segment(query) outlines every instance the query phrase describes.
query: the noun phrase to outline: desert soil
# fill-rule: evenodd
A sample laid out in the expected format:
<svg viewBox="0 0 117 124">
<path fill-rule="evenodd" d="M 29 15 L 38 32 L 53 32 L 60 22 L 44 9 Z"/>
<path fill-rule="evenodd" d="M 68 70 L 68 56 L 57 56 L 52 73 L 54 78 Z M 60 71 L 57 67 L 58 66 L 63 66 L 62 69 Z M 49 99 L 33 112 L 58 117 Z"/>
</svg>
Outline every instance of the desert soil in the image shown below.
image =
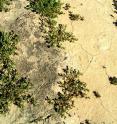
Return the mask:
<svg viewBox="0 0 117 124">
<path fill-rule="evenodd" d="M 22 110 L 23 114 L 13 105 L 10 112 L 7 116 L 0 116 L 0 124 L 28 124 L 34 114 L 36 119 L 40 115 L 48 116 L 48 112 L 52 111 L 47 105 L 47 103 L 45 103 L 43 98 L 48 94 L 52 94 L 60 90 L 58 86 L 56 86 L 57 73 L 64 67 L 67 65 L 74 68 L 79 69 L 82 73 L 81 80 L 87 83 L 87 87 L 88 87 L 90 91 L 88 95 L 91 99 L 75 99 L 75 107 L 69 112 L 72 116 L 65 119 L 61 119 L 58 117 L 53 118 L 43 124 L 63 124 L 63 120 L 67 124 L 79 124 L 87 119 L 91 121 L 91 124 L 117 124 L 117 86 L 109 84 L 108 76 L 117 76 L 117 34 L 117 29 L 113 23 L 117 15 L 112 11 L 114 11 L 112 3 L 112 0 L 63 0 L 63 3 L 70 3 L 71 7 L 70 10 L 77 14 L 79 14 L 84 17 L 84 21 L 71 21 L 68 16 L 68 12 L 64 10 L 65 14 L 58 17 L 58 22 L 67 25 L 67 29 L 72 32 L 78 39 L 78 41 L 71 43 L 66 42 L 62 45 L 66 48 L 63 50 L 49 49 L 41 43 L 41 40 L 39 36 L 40 33 L 38 29 L 38 20 L 39 16 L 24 8 L 28 3 L 26 0 L 17 0 L 19 1 L 14 1 L 10 7 L 10 11 L 6 13 L 2 12 L 0 14 L 0 27 L 4 30 L 9 30 L 11 29 L 17 32 L 21 36 L 21 41 L 18 45 L 18 55 L 14 57 L 18 69 L 21 74 L 27 74 L 35 84 L 36 91 L 36 96 L 38 99 L 38 105 L 32 111 L 31 107 L 26 110 Z M 101 96 L 100 98 L 96 98 L 92 92 L 97 90 Z M 44 122 L 38 122 L 38 124 L 42 124 Z"/>
</svg>

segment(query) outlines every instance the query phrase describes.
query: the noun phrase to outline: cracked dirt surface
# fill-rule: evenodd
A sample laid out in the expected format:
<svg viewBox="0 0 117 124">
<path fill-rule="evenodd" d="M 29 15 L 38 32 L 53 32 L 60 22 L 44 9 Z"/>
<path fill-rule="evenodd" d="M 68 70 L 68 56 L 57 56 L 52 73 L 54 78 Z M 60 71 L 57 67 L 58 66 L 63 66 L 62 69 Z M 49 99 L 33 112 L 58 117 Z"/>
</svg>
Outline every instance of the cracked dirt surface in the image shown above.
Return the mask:
<svg viewBox="0 0 117 124">
<path fill-rule="evenodd" d="M 66 123 L 67 124 L 78 124 L 83 121 L 83 120 L 88 119 L 94 124 L 117 124 L 117 87 L 109 84 L 108 78 L 108 74 L 109 76 L 113 76 L 113 75 L 117 76 L 117 54 L 116 56 L 117 48 L 117 36 L 116 34 L 117 30 L 113 24 L 112 25 L 113 19 L 113 18 L 109 15 L 114 14 L 113 11 L 112 0 L 87 0 L 81 1 L 75 0 L 71 2 L 68 0 L 64 2 L 66 2 L 70 3 L 72 7 L 71 7 L 70 11 L 81 14 L 83 17 L 84 15 L 84 21 L 80 22 L 81 21 L 76 21 L 72 22 L 72 25 L 70 25 L 70 19 L 69 21 L 65 21 L 65 20 L 69 20 L 64 16 L 59 19 L 62 22 L 61 20 L 64 20 L 63 22 L 68 25 L 68 29 L 74 33 L 78 38 L 78 41 L 72 44 L 64 43 L 67 58 L 66 60 L 66 64 L 73 67 L 78 68 L 80 69 L 83 74 L 81 78 L 83 81 L 87 83 L 89 90 L 90 88 L 90 94 L 89 92 L 90 99 L 85 100 L 83 99 L 76 99 L 75 106 L 76 106 L 71 112 L 73 116 L 73 118 L 67 118 Z M 95 98 L 91 92 L 95 90 L 97 91 L 101 94 L 101 98 Z M 105 66 L 106 70 L 102 67 Z"/>
<path fill-rule="evenodd" d="M 22 74 L 26 74 L 31 77 L 31 79 L 34 83 L 36 88 L 35 93 L 37 96 L 39 103 L 38 102 L 39 107 L 37 106 L 34 108 L 29 107 L 21 114 L 18 109 L 13 106 L 9 115 L 5 117 L 0 117 L 0 124 L 28 124 L 32 119 L 37 119 L 40 115 L 47 116 L 50 109 L 47 105 L 43 100 L 48 93 L 53 94 L 53 90 L 55 92 L 59 91 L 58 87 L 51 84 L 55 82 L 57 74 L 57 70 L 60 70 L 67 65 L 75 68 L 80 70 L 83 74 L 81 78 L 84 82 L 86 82 L 90 91 L 88 95 L 89 95 L 90 99 L 75 99 L 75 106 L 70 112 L 72 116 L 62 120 L 67 124 L 79 124 L 86 119 L 91 120 L 92 124 L 117 124 L 117 86 L 110 85 L 108 80 L 108 76 L 117 76 L 117 38 L 116 34 L 117 32 L 117 28 L 113 24 L 114 19 L 110 16 L 111 14 L 115 16 L 113 12 L 112 0 L 63 0 L 64 3 L 70 3 L 71 5 L 70 10 L 83 16 L 84 16 L 84 21 L 77 21 L 71 22 L 68 17 L 68 13 L 66 12 L 58 18 L 58 22 L 66 24 L 69 31 L 73 32 L 78 39 L 78 41 L 71 43 L 66 42 L 62 45 L 66 48 L 64 50 L 58 51 L 51 49 L 47 49 L 44 44 L 40 43 L 40 39 L 38 27 L 38 16 L 24 8 L 28 3 L 26 0 L 19 0 L 12 3 L 10 12 L 4 13 L 5 12 L 0 13 L 0 26 L 6 30 L 12 29 L 20 35 L 21 41 L 18 45 L 18 56 L 15 56 L 15 60 L 17 64 L 17 67 Z M 38 122 L 38 124 L 64 124 L 60 119 L 56 117 L 48 122 Z M 91 91 L 97 90 L 101 96 L 100 98 L 96 98 Z M 66 58 L 63 62 L 62 55 Z"/>
</svg>

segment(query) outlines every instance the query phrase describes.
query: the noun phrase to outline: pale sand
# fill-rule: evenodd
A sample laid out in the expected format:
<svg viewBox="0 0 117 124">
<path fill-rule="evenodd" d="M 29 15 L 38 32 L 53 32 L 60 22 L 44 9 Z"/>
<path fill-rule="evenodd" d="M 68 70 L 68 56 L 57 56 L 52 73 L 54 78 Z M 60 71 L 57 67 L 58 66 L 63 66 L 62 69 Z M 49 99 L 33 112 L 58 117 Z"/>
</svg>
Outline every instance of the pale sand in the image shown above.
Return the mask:
<svg viewBox="0 0 117 124">
<path fill-rule="evenodd" d="M 108 77 L 105 71 L 102 67 L 105 66 L 106 68 L 107 74 L 111 76 L 117 76 L 117 34 L 117 28 L 111 23 L 115 20 L 109 15 L 114 13 L 113 12 L 112 0 L 82 0 L 84 1 L 77 0 L 70 1 L 72 0 L 70 0 L 64 1 L 70 3 L 72 7 L 70 10 L 71 10 L 75 13 L 77 13 L 84 17 L 84 21 L 76 21 L 71 23 L 67 16 L 60 17 L 59 20 L 61 22 L 68 25 L 68 29 L 72 31 L 78 38 L 79 39 L 77 42 L 73 43 L 67 43 L 67 42 L 63 44 L 65 48 L 66 54 L 68 58 L 66 61 L 66 65 L 79 69 L 83 74 L 81 78 L 83 81 L 87 83 L 89 90 L 90 88 L 90 94 L 89 92 L 90 99 L 86 100 L 82 99 L 76 99 L 75 102 L 75 106 L 76 106 L 71 112 L 73 116 L 66 119 L 66 124 L 78 124 L 82 121 L 86 119 L 92 120 L 92 123 L 99 124 L 112 124 L 117 124 L 117 87 L 109 84 Z M 92 91 L 95 90 L 99 91 L 101 98 L 96 98 L 94 97 Z M 83 4 L 82 6 L 79 4 Z"/>
</svg>

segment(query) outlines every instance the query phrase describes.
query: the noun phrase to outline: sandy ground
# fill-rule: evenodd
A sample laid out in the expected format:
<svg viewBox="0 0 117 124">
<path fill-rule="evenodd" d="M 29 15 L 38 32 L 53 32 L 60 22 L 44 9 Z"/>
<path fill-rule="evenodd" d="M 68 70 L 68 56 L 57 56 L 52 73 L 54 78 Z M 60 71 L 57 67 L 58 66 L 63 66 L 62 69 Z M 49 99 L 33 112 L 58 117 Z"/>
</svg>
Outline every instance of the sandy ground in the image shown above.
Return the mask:
<svg viewBox="0 0 117 124">
<path fill-rule="evenodd" d="M 87 85 L 90 90 L 89 95 L 90 99 L 75 99 L 75 106 L 70 112 L 73 117 L 68 117 L 64 120 L 66 124 L 79 124 L 86 119 L 91 120 L 91 124 L 117 124 L 117 87 L 110 84 L 108 80 L 108 76 L 117 76 L 117 38 L 116 34 L 117 32 L 117 28 L 113 24 L 114 18 L 110 16 L 112 14 L 116 16 L 113 12 L 112 0 L 63 0 L 64 3 L 70 3 L 71 6 L 70 10 L 84 17 L 84 21 L 77 21 L 71 22 L 68 17 L 68 13 L 69 12 L 65 11 L 65 15 L 63 15 L 58 18 L 58 22 L 62 23 L 67 25 L 68 30 L 74 33 L 74 34 L 79 40 L 74 43 L 69 43 L 67 42 L 62 45 L 66 48 L 61 51 L 67 59 L 63 62 L 62 66 L 58 66 L 58 70 L 68 65 L 75 68 L 80 70 L 83 74 L 80 79 L 87 83 Z M 22 14 L 26 12 L 24 8 L 27 4 L 26 0 L 21 0 L 17 3 L 13 5 L 15 9 L 11 9 L 9 13 L 1 13 L 0 15 L 1 21 L 0 19 L 0 24 L 4 27 L 8 28 L 10 24 Z M 18 110 L 12 106 L 11 115 L 5 118 L 1 117 L 0 120 L 0 124 L 21 124 L 21 121 L 15 122 L 8 120 L 14 120 L 11 118 L 18 118 L 19 115 L 16 114 Z M 101 94 L 101 98 L 95 98 L 92 91 L 97 90 Z M 39 60 L 34 55 L 27 59 L 32 62 Z M 57 86 L 51 88 L 56 92 L 58 91 Z M 59 124 L 51 122 L 47 124 Z M 34 39 L 32 35 L 29 40 Z M 25 55 L 25 47 L 23 52 Z M 19 8 L 15 5 L 20 5 Z M 26 46 L 22 46 L 22 48 L 24 47 Z M 102 67 L 106 67 L 105 69 Z M 48 51 L 45 52 L 48 53 Z M 23 124 L 27 123 L 22 123 Z"/>
<path fill-rule="evenodd" d="M 70 21 L 67 16 L 60 17 L 60 22 L 63 22 L 68 25 L 69 30 L 75 34 L 78 38 L 79 39 L 77 42 L 69 44 L 68 43 L 64 43 L 66 53 L 67 61 L 66 59 L 66 64 L 75 68 L 79 68 L 82 73 L 83 73 L 82 80 L 87 83 L 88 87 L 90 90 L 90 95 L 89 93 L 90 98 L 91 99 L 87 100 L 76 99 L 75 106 L 76 106 L 73 111 L 70 112 L 73 113 L 73 118 L 70 118 L 66 119 L 66 124 L 78 124 L 82 121 L 86 119 L 90 119 L 92 123 L 99 124 L 117 124 L 117 87 L 109 84 L 108 78 L 108 74 L 110 76 L 117 76 L 117 54 L 116 56 L 117 50 L 117 34 L 116 36 L 117 28 L 112 24 L 113 20 L 113 18 L 109 15 L 114 13 L 113 12 L 112 0 L 82 0 L 84 1 L 76 0 L 72 1 L 68 0 L 69 1 L 64 1 L 70 3 L 71 3 L 72 8 L 71 9 L 74 13 L 78 13 L 82 15 L 85 19 L 81 23 L 81 21 L 70 22 Z M 101 96 L 101 98 L 97 99 L 93 96 L 92 91 L 95 90 L 99 92 Z M 105 66 L 106 70 L 102 67 Z"/>
</svg>

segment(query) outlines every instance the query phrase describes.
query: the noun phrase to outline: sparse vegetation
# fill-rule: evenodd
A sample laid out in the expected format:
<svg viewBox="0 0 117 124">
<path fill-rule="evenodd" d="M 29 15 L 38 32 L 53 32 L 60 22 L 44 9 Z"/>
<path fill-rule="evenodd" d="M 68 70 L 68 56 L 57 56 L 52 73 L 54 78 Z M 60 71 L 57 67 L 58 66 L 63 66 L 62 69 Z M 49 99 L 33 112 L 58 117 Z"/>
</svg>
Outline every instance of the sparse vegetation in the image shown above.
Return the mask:
<svg viewBox="0 0 117 124">
<path fill-rule="evenodd" d="M 113 77 L 109 77 L 110 84 L 117 85 L 117 79 L 114 75 Z"/>
<path fill-rule="evenodd" d="M 86 119 L 84 122 L 80 122 L 80 124 L 92 124 L 90 120 Z"/>
<path fill-rule="evenodd" d="M 8 11 L 7 5 L 9 5 L 12 0 L 0 0 L 0 12 L 3 11 Z"/>
<path fill-rule="evenodd" d="M 80 72 L 75 69 L 71 68 L 70 68 L 67 66 L 63 71 L 64 73 L 58 75 L 63 78 L 62 79 L 62 80 L 58 82 L 59 86 L 62 88 L 62 92 L 58 92 L 56 97 L 53 99 L 51 99 L 47 97 L 46 101 L 47 99 L 48 103 L 55 105 L 53 106 L 55 107 L 53 107 L 56 113 L 57 112 L 60 116 L 64 117 L 63 116 L 65 117 L 65 114 L 67 114 L 70 116 L 69 112 L 68 114 L 69 108 L 70 110 L 74 105 L 73 97 L 74 99 L 74 97 L 87 98 L 87 92 L 89 91 L 86 87 L 86 83 L 85 83 L 81 81 L 80 81 L 79 77 L 81 74 Z"/>
<path fill-rule="evenodd" d="M 115 11 L 114 11 L 117 15 L 117 0 L 113 0 L 113 4 Z M 113 23 L 116 27 L 117 25 L 117 20 L 114 22 Z"/>
<path fill-rule="evenodd" d="M 18 37 L 15 33 L 14 35 L 14 31 L 13 33 L 12 31 L 8 33 L 0 31 L 0 61 L 5 60 L 10 60 L 10 55 L 15 54 L 16 46 L 16 45 L 18 42 Z"/>
<path fill-rule="evenodd" d="M 67 112 L 74 106 L 74 100 L 73 102 L 72 97 L 66 96 L 65 94 L 58 92 L 56 96 L 56 98 L 52 99 L 51 99 L 47 97 L 46 99 L 48 102 L 48 103 L 53 105 L 53 108 L 55 111 L 56 112 L 62 117 L 65 117 L 65 114 L 68 114 L 69 116 L 71 115 Z"/>
<path fill-rule="evenodd" d="M 59 15 L 57 14 L 61 14 L 61 5 L 62 5 L 60 1 L 60 0 L 57 1 L 53 0 L 40 0 L 34 1 L 30 0 L 30 3 L 29 8 L 30 8 L 34 11 L 40 14 L 42 18 L 43 19 L 39 19 L 41 20 L 41 24 L 40 28 L 43 33 L 43 36 L 46 43 L 48 47 L 57 47 L 61 48 L 62 44 L 62 42 L 63 42 L 67 41 L 72 42 L 77 40 L 73 34 L 69 32 L 66 31 L 66 26 L 62 24 L 58 24 L 57 26 L 57 22 L 53 19 Z"/>
<path fill-rule="evenodd" d="M 48 47 L 59 47 L 59 49 L 62 45 L 62 43 L 66 41 L 73 42 L 77 40 L 73 34 L 69 32 L 66 31 L 66 26 L 61 24 L 60 24 L 57 26 L 56 26 L 52 23 L 50 23 L 49 26 L 49 30 L 46 36 L 45 35 L 45 40 L 47 44 Z"/>
<path fill-rule="evenodd" d="M 78 14 L 73 14 L 73 12 L 69 11 L 69 16 L 70 20 L 75 21 L 81 20 L 82 22 L 84 19 L 84 17 L 83 17 Z"/>
<path fill-rule="evenodd" d="M 62 2 L 61 4 L 60 0 L 29 0 L 30 3 L 28 7 L 29 8 L 33 11 L 42 15 L 43 16 L 49 17 L 50 18 L 54 18 L 58 16 L 58 14 L 59 14 L 63 13 L 61 12 L 61 8 Z"/>
<path fill-rule="evenodd" d="M 63 7 L 65 10 L 69 10 L 70 6 L 71 7 L 69 3 L 66 3 L 64 7 Z"/>
<path fill-rule="evenodd" d="M 115 13 L 117 13 L 117 0 L 113 0 L 113 4 L 115 8 Z"/>
<path fill-rule="evenodd" d="M 31 84 L 28 78 L 26 77 L 20 77 L 18 74 L 16 68 L 15 70 L 15 65 L 11 59 L 10 60 L 10 55 L 11 55 L 15 54 L 16 46 L 16 45 L 18 42 L 18 36 L 12 32 L 7 33 L 5 32 L 0 31 L 0 113 L 3 114 L 7 113 L 9 111 L 11 103 L 21 108 L 23 107 L 25 101 L 26 102 L 33 104 L 34 103 L 34 99 L 28 91 L 31 85 Z"/>
<path fill-rule="evenodd" d="M 93 93 L 96 98 L 100 98 L 101 96 L 98 91 L 93 91 Z"/>
<path fill-rule="evenodd" d="M 86 83 L 85 83 L 81 81 L 80 81 L 79 77 L 81 74 L 78 69 L 78 72 L 76 69 L 70 68 L 67 66 L 64 70 L 63 68 L 64 73 L 62 74 L 60 74 L 58 75 L 62 77 L 62 81 L 59 81 L 58 83 L 60 87 L 61 87 L 64 94 L 69 96 L 78 97 L 85 97 L 88 90 L 86 87 Z"/>
<path fill-rule="evenodd" d="M 113 23 L 116 27 L 117 25 L 117 20 L 114 22 Z"/>
</svg>

